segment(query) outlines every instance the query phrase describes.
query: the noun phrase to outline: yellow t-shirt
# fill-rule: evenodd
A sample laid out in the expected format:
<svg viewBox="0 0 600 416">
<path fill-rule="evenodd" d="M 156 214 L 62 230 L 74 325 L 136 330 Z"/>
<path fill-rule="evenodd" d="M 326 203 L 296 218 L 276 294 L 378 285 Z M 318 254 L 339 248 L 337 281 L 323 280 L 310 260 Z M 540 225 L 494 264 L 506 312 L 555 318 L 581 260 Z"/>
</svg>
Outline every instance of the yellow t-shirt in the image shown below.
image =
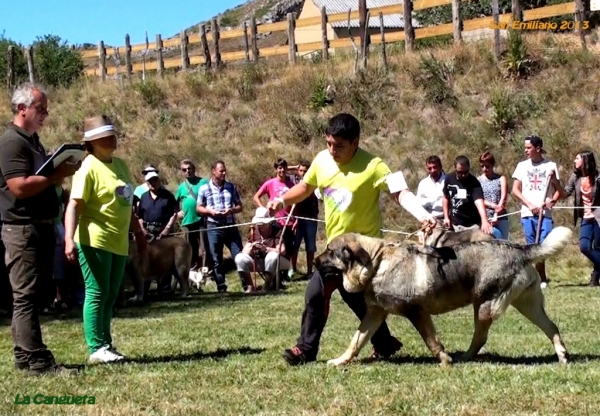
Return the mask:
<svg viewBox="0 0 600 416">
<path fill-rule="evenodd" d="M 80 168 L 73 177 L 71 195 L 71 199 L 82 199 L 85 203 L 74 238 L 75 242 L 81 244 L 104 250 L 119 255 L 127 256 L 129 248 L 128 234 L 131 218 L 133 198 L 133 186 L 129 170 L 123 160 L 113 157 L 112 163 L 103 163 L 91 154 L 85 158 Z"/>
<path fill-rule="evenodd" d="M 353 232 L 368 236 L 381 237 L 382 220 L 379 205 L 380 191 L 389 189 L 384 179 L 391 172 L 389 168 L 382 160 L 359 148 L 350 162 L 344 165 L 338 165 L 331 156 L 327 150 L 320 152 L 315 158 L 303 179 L 305 183 L 318 187 L 323 199 L 326 227 L 327 243 L 337 236 L 346 233 Z"/>
</svg>

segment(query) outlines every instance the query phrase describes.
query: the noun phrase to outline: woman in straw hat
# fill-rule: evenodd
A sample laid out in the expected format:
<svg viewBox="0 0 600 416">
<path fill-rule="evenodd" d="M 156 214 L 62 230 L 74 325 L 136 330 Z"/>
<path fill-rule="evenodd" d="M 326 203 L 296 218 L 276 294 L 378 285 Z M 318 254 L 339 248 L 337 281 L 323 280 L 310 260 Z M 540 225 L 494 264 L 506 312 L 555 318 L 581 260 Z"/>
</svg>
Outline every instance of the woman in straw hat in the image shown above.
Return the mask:
<svg viewBox="0 0 600 416">
<path fill-rule="evenodd" d="M 129 170 L 124 161 L 112 155 L 117 147 L 116 132 L 108 116 L 97 116 L 84 119 L 84 142 L 89 154 L 84 160 L 80 169 L 73 178 L 70 200 L 66 210 L 65 231 L 65 252 L 68 259 L 74 263 L 79 262 L 85 283 L 85 297 L 83 313 L 84 332 L 90 355 L 90 362 L 110 362 L 122 360 L 124 356 L 113 346 L 110 331 L 113 308 L 117 298 L 129 253 L 129 235 L 127 230 L 132 230 L 139 251 L 144 251 L 146 247 L 146 240 L 132 209 L 133 199 L 133 186 Z"/>
</svg>

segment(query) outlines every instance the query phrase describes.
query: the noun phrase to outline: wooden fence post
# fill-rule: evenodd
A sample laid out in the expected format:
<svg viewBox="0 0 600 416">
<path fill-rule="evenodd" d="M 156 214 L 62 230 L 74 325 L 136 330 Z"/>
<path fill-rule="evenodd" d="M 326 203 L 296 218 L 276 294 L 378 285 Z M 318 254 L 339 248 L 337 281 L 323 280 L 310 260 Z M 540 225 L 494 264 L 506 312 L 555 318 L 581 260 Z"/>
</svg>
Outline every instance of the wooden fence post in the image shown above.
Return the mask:
<svg viewBox="0 0 600 416">
<path fill-rule="evenodd" d="M 106 79 L 106 52 L 103 41 L 99 41 L 98 46 L 99 64 L 99 68 L 100 78 L 103 83 Z"/>
<path fill-rule="evenodd" d="M 216 69 L 220 69 L 222 65 L 219 44 L 219 40 L 220 36 L 219 30 L 219 26 L 216 18 L 213 18 L 211 22 L 211 31 L 213 43 L 216 68 Z"/>
<path fill-rule="evenodd" d="M 460 6 L 461 0 L 452 0 L 452 15 L 453 25 L 454 43 L 460 43 L 462 39 L 462 33 L 461 35 L 462 27 L 462 20 L 460 16 Z"/>
<path fill-rule="evenodd" d="M 244 45 L 245 59 L 247 63 L 250 60 L 249 55 L 249 44 L 248 40 L 247 23 L 246 21 L 243 22 L 244 41 Z"/>
<path fill-rule="evenodd" d="M 32 83 L 36 82 L 35 81 L 34 66 L 34 50 L 32 46 L 29 46 L 26 51 L 27 59 L 28 72 L 29 76 L 29 81 Z"/>
<path fill-rule="evenodd" d="M 14 50 L 14 46 L 8 46 L 7 67 L 7 86 L 9 91 L 12 92 L 15 86 L 15 81 L 14 60 L 15 54 Z"/>
<path fill-rule="evenodd" d="M 522 22 L 523 18 L 521 5 L 520 4 L 520 0 L 512 0 L 511 4 L 512 16 L 513 21 L 515 21 Z"/>
<path fill-rule="evenodd" d="M 259 56 L 259 51 L 257 43 L 257 31 L 256 20 L 254 16 L 251 19 L 251 45 L 252 49 L 253 59 L 254 62 L 258 62 Z"/>
<path fill-rule="evenodd" d="M 132 70 L 131 51 L 131 47 L 130 38 L 129 34 L 126 34 L 125 41 L 125 59 L 126 75 L 127 79 L 131 80 L 132 76 Z"/>
<path fill-rule="evenodd" d="M 380 12 L 379 15 L 380 28 L 381 40 L 381 52 L 382 64 L 385 72 L 389 71 L 388 70 L 387 60 L 386 47 L 385 36 L 384 17 L 382 12 Z"/>
<path fill-rule="evenodd" d="M 367 67 L 368 54 L 369 52 L 370 36 L 368 32 L 369 29 L 370 11 L 367 11 L 365 19 L 365 29 L 363 33 L 364 38 L 361 39 L 361 43 L 362 69 L 366 71 Z"/>
<path fill-rule="evenodd" d="M 575 0 L 575 13 L 574 17 L 575 23 L 575 28 L 578 33 L 580 37 L 583 48 L 587 49 L 586 41 L 585 36 L 584 22 L 585 22 L 587 18 L 587 14 L 585 8 L 585 4 L 583 0 Z"/>
<path fill-rule="evenodd" d="M 292 12 L 287 14 L 288 28 L 288 33 L 289 55 L 289 61 L 292 65 L 296 63 L 297 53 L 295 38 L 295 18 Z"/>
<path fill-rule="evenodd" d="M 412 51 L 414 47 L 415 34 L 412 22 L 413 3 L 412 0 L 407 0 L 403 2 L 404 31 L 405 35 L 405 51 Z"/>
<path fill-rule="evenodd" d="M 493 42 L 493 49 L 496 59 L 499 59 L 501 54 L 500 49 L 500 31 L 498 27 L 499 19 L 499 5 L 498 0 L 492 0 L 492 11 L 494 23 Z"/>
<path fill-rule="evenodd" d="M 322 42 L 322 59 L 326 62 L 329 58 L 329 44 L 327 30 L 327 26 L 328 18 L 325 6 L 321 6 L 321 20 Z"/>
<path fill-rule="evenodd" d="M 201 46 L 202 46 L 203 53 L 205 60 L 205 65 L 206 69 L 210 69 L 211 67 L 211 57 L 210 50 L 208 44 L 206 32 L 206 27 L 203 23 L 200 27 Z"/>
<path fill-rule="evenodd" d="M 190 63 L 188 52 L 188 38 L 187 34 L 185 30 L 180 31 L 180 41 L 181 53 L 182 69 L 183 71 L 187 70 Z"/>
<path fill-rule="evenodd" d="M 161 77 L 165 76 L 164 75 L 164 71 L 163 50 L 162 52 L 163 46 L 162 39 L 160 34 L 156 34 L 156 41 L 157 63 L 157 74 Z"/>
</svg>

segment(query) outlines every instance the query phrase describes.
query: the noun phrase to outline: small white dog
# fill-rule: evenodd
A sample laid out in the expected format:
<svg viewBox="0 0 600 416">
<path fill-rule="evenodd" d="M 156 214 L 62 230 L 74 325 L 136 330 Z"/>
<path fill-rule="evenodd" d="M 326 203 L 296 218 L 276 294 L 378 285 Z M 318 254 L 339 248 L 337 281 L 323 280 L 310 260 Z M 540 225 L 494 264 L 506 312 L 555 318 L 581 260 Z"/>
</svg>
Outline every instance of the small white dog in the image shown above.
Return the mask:
<svg viewBox="0 0 600 416">
<path fill-rule="evenodd" d="M 207 267 L 203 267 L 199 270 L 190 270 L 189 274 L 189 278 L 191 285 L 189 286 L 195 285 L 200 292 L 202 286 L 206 286 L 209 280 L 208 276 L 208 271 L 209 271 Z"/>
</svg>

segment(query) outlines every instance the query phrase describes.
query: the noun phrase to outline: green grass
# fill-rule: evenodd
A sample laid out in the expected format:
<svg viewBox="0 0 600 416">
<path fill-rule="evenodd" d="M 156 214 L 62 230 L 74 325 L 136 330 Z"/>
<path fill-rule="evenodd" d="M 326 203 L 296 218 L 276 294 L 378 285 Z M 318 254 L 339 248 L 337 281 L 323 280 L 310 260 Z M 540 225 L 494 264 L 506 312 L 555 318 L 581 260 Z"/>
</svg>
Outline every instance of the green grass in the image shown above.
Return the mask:
<svg viewBox="0 0 600 416">
<path fill-rule="evenodd" d="M 5 319 L 0 330 L 0 379 L 1 414 L 125 415 L 254 414 L 326 415 L 345 414 L 502 415 L 599 414 L 600 350 L 598 343 L 600 316 L 599 290 L 580 286 L 587 282 L 588 265 L 580 259 L 574 266 L 564 261 L 550 261 L 548 268 L 552 287 L 545 291 L 547 312 L 559 327 L 570 354 L 571 364 L 559 366 L 550 341 L 541 332 L 513 309 L 492 326 L 485 353 L 478 362 L 456 364 L 444 370 L 431 355 L 416 331 L 403 317 L 389 317 L 388 323 L 393 334 L 404 342 L 404 349 L 389 361 L 366 362 L 370 347 L 362 351 L 358 360 L 343 369 L 327 367 L 326 360 L 342 354 L 359 322 L 336 292 L 333 297 L 331 314 L 323 336 L 318 362 L 302 367 L 289 367 L 281 358 L 282 350 L 293 345 L 298 335 L 306 282 L 295 282 L 278 294 L 255 296 L 241 295 L 236 275 L 228 275 L 231 293 L 218 296 L 213 283 L 203 294 L 196 293 L 188 300 L 173 299 L 119 310 L 113 325 L 115 345 L 132 360 L 127 364 L 87 366 L 80 376 L 29 378 L 12 370 L 10 327 Z M 44 318 L 43 329 L 46 342 L 61 363 L 84 364 L 87 358 L 79 312 L 72 312 L 62 319 Z M 465 309 L 434 318 L 441 340 L 452 354 L 467 350 L 472 334 L 472 311 Z M 16 394 L 32 396 L 39 393 L 50 395 L 95 395 L 96 405 L 13 405 Z M 566 258 L 577 256 L 574 247 L 569 247 Z"/>
</svg>

